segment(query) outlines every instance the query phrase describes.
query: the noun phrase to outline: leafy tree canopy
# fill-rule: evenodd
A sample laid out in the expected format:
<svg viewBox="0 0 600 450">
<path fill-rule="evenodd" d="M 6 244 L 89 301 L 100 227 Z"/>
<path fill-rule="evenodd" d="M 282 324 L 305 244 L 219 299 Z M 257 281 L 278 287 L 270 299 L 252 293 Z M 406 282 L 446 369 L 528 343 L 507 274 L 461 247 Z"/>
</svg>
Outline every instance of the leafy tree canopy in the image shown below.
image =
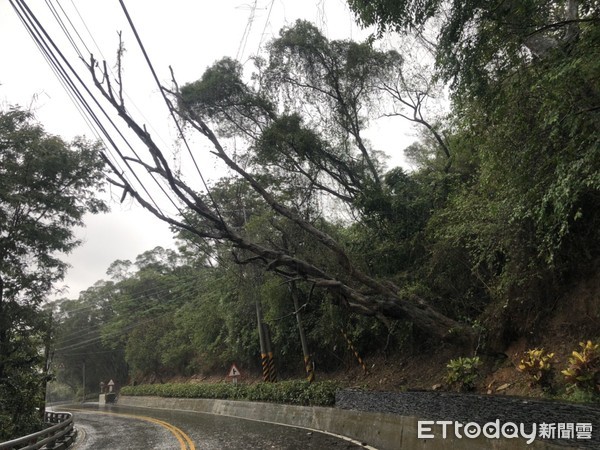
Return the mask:
<svg viewBox="0 0 600 450">
<path fill-rule="evenodd" d="M 5 299 L 26 298 L 28 302 L 38 302 L 51 288 L 52 284 L 63 276 L 66 264 L 58 258 L 57 252 L 68 253 L 79 243 L 73 233 L 73 227 L 83 224 L 82 219 L 86 212 L 97 213 L 107 210 L 103 202 L 97 198 L 97 189 L 102 178 L 103 165 L 98 157 L 99 146 L 81 139 L 68 143 L 58 137 L 47 134 L 40 125 L 33 122 L 31 114 L 19 109 L 14 109 L 0 113 L 0 276 L 4 284 Z"/>
<path fill-rule="evenodd" d="M 373 38 L 361 43 L 328 39 L 314 25 L 301 21 L 284 28 L 268 45 L 251 78 L 244 78 L 241 65 L 227 58 L 215 63 L 197 80 L 173 92 L 173 110 L 189 128 L 209 140 L 213 152 L 231 171 L 231 175 L 210 187 L 211 193 L 203 194 L 168 168 L 168 161 L 148 134 L 126 114 L 106 83 L 96 85 L 148 147 L 155 167 L 137 163 L 164 178 L 187 209 L 183 218 L 164 217 L 114 169 L 119 184 L 161 218 L 195 236 L 198 247 L 219 254 L 225 241 L 239 264 L 256 263 L 289 281 L 304 283 L 325 291 L 333 301 L 366 315 L 411 321 L 425 336 L 475 336 L 463 324 L 499 303 L 501 298 L 533 287 L 532 280 L 545 280 L 575 268 L 566 257 L 570 249 L 594 240 L 597 158 L 597 10 L 595 3 L 530 1 L 493 4 L 482 2 L 350 2 L 366 23 L 378 23 L 381 29 L 411 30 L 435 52 L 438 74 L 416 70 L 400 52 L 377 49 Z M 364 136 L 370 120 L 382 114 L 400 117 L 422 126 L 423 137 L 408 150 L 417 167 L 411 173 L 385 167 L 383 157 Z M 455 97 L 448 117 L 428 120 L 422 107 L 438 86 L 435 79 L 455 82 Z M 428 25 L 438 25 L 436 38 L 428 38 Z"/>
<path fill-rule="evenodd" d="M 35 429 L 34 406 L 42 391 L 44 376 L 39 366 L 42 338 L 47 339 L 48 316 L 40 312 L 39 306 L 51 290 L 53 283 L 63 277 L 67 264 L 60 260 L 59 253 L 68 253 L 79 243 L 72 228 L 81 224 L 85 212 L 96 213 L 107 210 L 105 204 L 97 198 L 97 190 L 101 187 L 103 165 L 98 156 L 99 146 L 79 138 L 69 143 L 44 131 L 33 119 L 32 114 L 17 108 L 0 112 L 0 406 L 0 415 L 9 417 L 13 428 L 0 430 L 0 439 Z"/>
<path fill-rule="evenodd" d="M 516 66 L 533 58 L 542 58 L 555 50 L 566 51 L 577 40 L 582 29 L 589 25 L 597 25 L 600 20 L 600 6 L 597 1 L 561 0 L 542 1 L 538 0 L 490 2 L 477 0 L 444 2 L 437 0 L 419 1 L 407 0 L 348 0 L 350 7 L 356 14 L 360 22 L 365 25 L 376 25 L 380 32 L 390 30 L 403 32 L 416 31 L 421 34 L 430 21 L 437 30 L 437 36 L 433 39 L 439 72 L 446 81 L 453 80 L 457 88 L 481 92 L 490 82 L 508 76 Z"/>
</svg>

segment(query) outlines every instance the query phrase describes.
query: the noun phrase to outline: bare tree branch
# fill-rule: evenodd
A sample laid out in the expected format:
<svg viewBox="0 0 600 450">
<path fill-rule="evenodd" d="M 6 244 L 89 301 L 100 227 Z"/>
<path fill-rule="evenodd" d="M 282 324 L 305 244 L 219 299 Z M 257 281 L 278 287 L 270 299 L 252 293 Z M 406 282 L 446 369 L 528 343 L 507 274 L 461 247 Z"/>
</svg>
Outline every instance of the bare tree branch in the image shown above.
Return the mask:
<svg viewBox="0 0 600 450">
<path fill-rule="evenodd" d="M 327 267 L 313 263 L 304 256 L 299 256 L 284 248 L 271 248 L 242 234 L 223 219 L 216 209 L 217 205 L 208 205 L 201 196 L 173 173 L 165 156 L 144 127 L 139 125 L 128 113 L 119 99 L 114 96 L 105 72 L 101 83 L 95 72 L 96 65 L 93 57 L 89 68 L 97 89 L 145 146 L 153 161 L 149 164 L 138 157 L 119 155 L 125 162 L 141 168 L 165 181 L 170 190 L 189 211 L 204 220 L 199 223 L 189 222 L 184 215 L 178 219 L 167 215 L 149 201 L 133 187 L 107 156 L 103 155 L 104 160 L 113 173 L 113 184 L 120 187 L 153 215 L 171 225 L 202 238 L 229 242 L 233 247 L 247 252 L 251 255 L 242 259 L 234 252 L 234 257 L 239 264 L 260 263 L 267 269 L 288 278 L 297 278 L 308 281 L 340 298 L 349 308 L 362 314 L 375 316 L 386 322 L 386 317 L 405 318 L 412 320 L 416 327 L 439 337 L 447 336 L 451 330 L 461 327 L 458 323 L 435 310 L 421 299 L 414 297 L 399 298 L 398 290 L 393 284 L 379 281 L 367 275 L 353 264 L 345 250 L 332 236 L 301 216 L 297 211 L 285 205 L 261 183 L 257 177 L 240 166 L 227 152 L 216 135 L 203 119 L 190 108 L 175 108 L 172 102 L 167 102 L 171 112 L 182 119 L 211 143 L 213 152 L 227 167 L 240 176 L 276 215 L 297 227 L 330 252 L 332 257 Z M 358 120 L 357 111 L 353 110 L 354 120 Z M 303 175 L 312 178 L 306 171 Z"/>
</svg>

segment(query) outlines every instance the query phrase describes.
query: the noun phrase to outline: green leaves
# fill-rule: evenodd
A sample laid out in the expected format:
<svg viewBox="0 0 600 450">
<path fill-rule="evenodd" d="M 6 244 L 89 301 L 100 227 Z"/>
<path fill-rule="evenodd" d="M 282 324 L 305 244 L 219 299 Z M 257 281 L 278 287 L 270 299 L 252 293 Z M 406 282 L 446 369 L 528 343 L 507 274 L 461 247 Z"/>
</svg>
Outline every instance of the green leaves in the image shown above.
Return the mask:
<svg viewBox="0 0 600 450">
<path fill-rule="evenodd" d="M 600 392 L 600 345 L 589 340 L 585 342 L 580 342 L 580 351 L 573 351 L 572 355 L 569 359 L 569 364 L 568 368 L 560 372 L 565 376 L 566 381 L 572 383 L 583 390 L 596 393 Z"/>
<path fill-rule="evenodd" d="M 16 109 L 0 113 L 0 217 L 4 219 L 0 223 L 0 272 L 5 284 L 5 296 L 25 295 L 37 302 L 50 288 L 52 283 L 61 278 L 65 269 L 64 263 L 52 256 L 53 252 L 70 252 L 78 243 L 72 232 L 72 227 L 82 224 L 82 217 L 87 212 L 95 213 L 107 210 L 105 204 L 96 198 L 96 189 L 101 187 L 103 165 L 98 156 L 98 145 L 80 139 L 67 143 L 57 137 L 46 134 L 40 126 L 34 123 L 28 113 Z"/>
<path fill-rule="evenodd" d="M 468 305 L 479 303 L 479 311 L 491 303 L 511 306 L 498 310 L 515 324 L 521 323 L 516 318 L 530 309 L 541 308 L 559 289 L 557 282 L 563 275 L 576 272 L 600 254 L 598 245 L 600 149 L 597 138 L 598 117 L 592 105 L 599 105 L 598 82 L 590 74 L 599 72 L 598 31 L 581 30 L 580 40 L 566 52 L 549 53 L 545 58 L 520 63 L 508 77 L 491 82 L 490 89 L 478 96 L 463 96 L 453 107 L 455 134 L 451 140 L 455 162 L 451 169 L 464 172 L 451 187 L 446 205 L 434 211 L 427 227 L 432 246 L 431 275 L 441 281 L 442 289 L 433 284 L 444 299 L 451 295 Z M 443 288 L 443 284 L 470 277 L 462 286 L 453 283 L 452 290 Z"/>
<path fill-rule="evenodd" d="M 577 2 L 575 14 L 572 10 L 572 2 L 529 0 L 496 4 L 480 0 L 457 0 L 447 3 L 436 0 L 348 0 L 350 7 L 355 13 L 360 23 L 365 26 L 375 25 L 380 35 L 387 31 L 395 31 L 403 33 L 420 32 L 430 24 L 438 31 L 434 49 L 439 75 L 447 81 L 453 83 L 457 97 L 464 96 L 483 95 L 495 86 L 496 82 L 510 76 L 523 65 L 537 58 L 543 59 L 557 51 L 568 52 L 589 21 L 593 24 L 597 23 L 599 11 L 597 7 L 587 2 Z M 583 25 L 576 24 L 582 18 Z"/>
<path fill-rule="evenodd" d="M 226 57 L 216 62 L 206 70 L 200 79 L 181 88 L 179 106 L 184 114 L 192 112 L 205 120 L 213 120 L 218 124 L 220 131 L 229 136 L 238 133 L 255 134 L 274 114 L 274 107 L 269 100 L 260 93 L 255 91 L 243 81 L 242 67 L 240 63 Z"/>
<path fill-rule="evenodd" d="M 263 132 L 257 144 L 257 152 L 258 162 L 270 163 L 276 162 L 281 158 L 284 162 L 286 157 L 292 160 L 295 155 L 301 161 L 310 160 L 313 158 L 322 159 L 321 154 L 325 145 L 315 133 L 303 126 L 302 119 L 298 114 L 280 116 L 272 125 Z M 293 171 L 293 163 L 288 163 Z"/>
<path fill-rule="evenodd" d="M 447 365 L 447 374 L 446 379 L 447 383 L 460 391 L 469 391 L 474 388 L 474 384 L 479 374 L 479 369 L 482 364 L 479 357 L 475 356 L 476 357 L 461 357 L 451 360 Z"/>
<path fill-rule="evenodd" d="M 388 30 L 403 31 L 406 29 L 419 28 L 438 11 L 438 7 L 443 3 L 439 0 L 424 0 L 419 1 L 403 0 L 348 0 L 350 7 L 356 14 L 359 22 L 365 26 L 376 25 L 381 33 Z"/>
<path fill-rule="evenodd" d="M 105 203 L 96 197 L 102 186 L 102 172 L 103 164 L 98 156 L 99 145 L 79 139 L 69 143 L 47 133 L 33 119 L 32 114 L 17 108 L 0 111 L 0 417 L 10 419 L 1 421 L 0 440 L 35 431 L 40 425 L 36 408 L 42 403 L 46 375 L 40 352 L 49 339 L 48 315 L 40 310 L 40 305 L 52 290 L 53 283 L 62 278 L 67 266 L 57 255 L 71 251 L 80 242 L 74 237 L 73 228 L 81 225 L 84 214 L 106 211 Z"/>
<path fill-rule="evenodd" d="M 335 402 L 335 392 L 340 388 L 339 383 L 328 381 L 310 383 L 306 381 L 283 381 L 276 383 L 261 383 L 249 384 L 217 383 L 212 384 L 202 383 L 177 384 L 173 383 L 131 386 L 127 386 L 121 389 L 121 394 L 133 396 L 153 396 L 187 398 L 227 399 L 232 400 L 262 401 L 307 406 L 333 406 Z"/>
</svg>

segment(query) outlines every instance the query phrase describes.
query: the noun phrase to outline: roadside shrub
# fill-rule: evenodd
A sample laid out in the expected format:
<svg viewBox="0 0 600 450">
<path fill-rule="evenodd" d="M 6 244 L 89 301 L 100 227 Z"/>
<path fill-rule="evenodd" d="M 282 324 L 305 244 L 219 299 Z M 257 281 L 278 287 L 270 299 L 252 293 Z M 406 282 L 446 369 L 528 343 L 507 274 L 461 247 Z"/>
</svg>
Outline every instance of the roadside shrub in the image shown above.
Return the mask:
<svg viewBox="0 0 600 450">
<path fill-rule="evenodd" d="M 461 357 L 451 360 L 446 366 L 448 370 L 446 378 L 447 383 L 459 391 L 463 392 L 472 390 L 474 387 L 474 383 L 479 374 L 479 368 L 481 364 L 480 358 L 476 356 L 474 357 Z"/>
<path fill-rule="evenodd" d="M 562 395 L 561 399 L 571 402 L 580 403 L 597 403 L 599 399 L 599 393 L 587 390 L 583 390 L 579 388 L 575 385 L 571 385 L 569 389 Z"/>
<path fill-rule="evenodd" d="M 186 383 L 172 383 L 130 386 L 123 387 L 120 392 L 122 395 L 137 396 L 151 396 L 189 398 L 197 398 L 260 401 L 308 406 L 332 406 L 335 402 L 335 393 L 340 387 L 339 383 L 328 381 L 310 383 L 306 381 L 291 380 L 274 383 L 241 384 L 225 383 L 198 384 Z"/>
<path fill-rule="evenodd" d="M 569 357 L 569 367 L 561 372 L 565 377 L 567 382 L 571 383 L 578 388 L 584 391 L 600 393 L 600 344 L 595 344 L 589 340 L 586 342 L 580 342 L 581 351 L 573 351 L 570 359 Z"/>
<path fill-rule="evenodd" d="M 520 361 L 518 368 L 518 370 L 528 375 L 533 378 L 534 382 L 543 385 L 547 384 L 549 375 L 552 368 L 551 362 L 554 357 L 555 353 L 546 353 L 544 349 L 534 348 L 536 349 L 531 349 L 525 352 L 524 356 Z"/>
</svg>

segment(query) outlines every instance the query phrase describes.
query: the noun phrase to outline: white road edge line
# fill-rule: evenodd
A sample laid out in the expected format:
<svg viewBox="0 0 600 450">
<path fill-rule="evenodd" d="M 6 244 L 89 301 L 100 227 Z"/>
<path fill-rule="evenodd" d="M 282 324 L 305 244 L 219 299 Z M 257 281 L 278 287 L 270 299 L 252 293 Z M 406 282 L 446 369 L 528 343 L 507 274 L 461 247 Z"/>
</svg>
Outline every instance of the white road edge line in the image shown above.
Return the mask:
<svg viewBox="0 0 600 450">
<path fill-rule="evenodd" d="M 192 413 L 203 414 L 215 416 L 221 416 L 231 418 L 278 425 L 287 427 L 307 430 L 313 432 L 329 435 L 352 443 L 368 450 L 379 450 L 376 448 L 349 437 L 326 431 L 311 428 L 303 426 L 300 426 L 264 420 L 242 417 L 226 414 L 218 414 L 200 411 L 188 410 L 173 408 L 162 408 L 138 406 L 128 406 L 122 405 L 122 407 L 129 408 L 149 409 L 150 410 L 154 409 Z"/>
</svg>

